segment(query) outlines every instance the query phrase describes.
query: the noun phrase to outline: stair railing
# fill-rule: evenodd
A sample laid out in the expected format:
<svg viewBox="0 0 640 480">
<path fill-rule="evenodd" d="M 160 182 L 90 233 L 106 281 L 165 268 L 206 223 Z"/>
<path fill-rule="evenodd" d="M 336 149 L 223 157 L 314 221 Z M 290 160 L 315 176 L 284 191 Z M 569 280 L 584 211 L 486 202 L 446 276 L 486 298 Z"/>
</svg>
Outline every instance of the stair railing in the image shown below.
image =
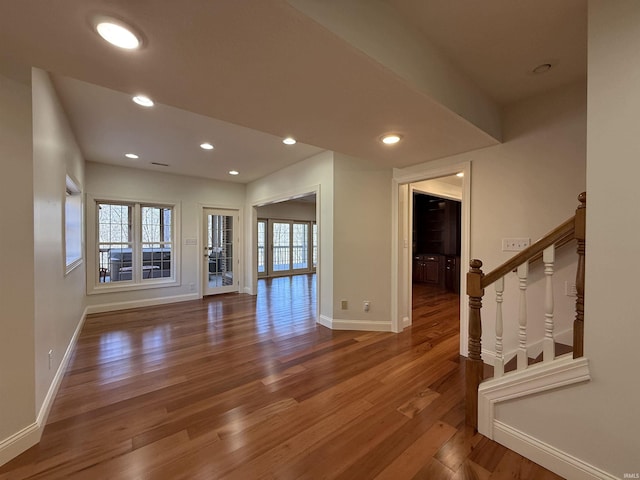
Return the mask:
<svg viewBox="0 0 640 480">
<path fill-rule="evenodd" d="M 583 357 L 584 306 L 585 238 L 586 193 L 582 192 L 578 197 L 580 203 L 574 215 L 542 238 L 495 269 L 485 275 L 481 269 L 483 263 L 477 259 L 470 260 L 470 270 L 467 274 L 467 294 L 469 298 L 469 322 L 468 355 L 465 366 L 466 376 L 466 423 L 476 429 L 478 417 L 478 388 L 483 379 L 484 366 L 481 354 L 481 337 L 482 333 L 481 310 L 485 288 L 494 284 L 496 296 L 496 358 L 494 364 L 494 376 L 498 377 L 504 374 L 504 357 L 502 341 L 503 331 L 502 305 L 505 275 L 515 270 L 517 273 L 520 293 L 518 319 L 518 335 L 517 366 L 518 371 L 528 367 L 527 338 L 527 316 L 526 299 L 528 267 L 531 262 L 541 258 L 544 264 L 545 282 L 545 325 L 543 343 L 543 362 L 552 361 L 555 357 L 554 341 L 553 300 L 552 278 L 554 273 L 555 249 L 575 239 L 577 243 L 578 263 L 576 277 L 576 314 L 573 327 L 573 357 Z"/>
</svg>

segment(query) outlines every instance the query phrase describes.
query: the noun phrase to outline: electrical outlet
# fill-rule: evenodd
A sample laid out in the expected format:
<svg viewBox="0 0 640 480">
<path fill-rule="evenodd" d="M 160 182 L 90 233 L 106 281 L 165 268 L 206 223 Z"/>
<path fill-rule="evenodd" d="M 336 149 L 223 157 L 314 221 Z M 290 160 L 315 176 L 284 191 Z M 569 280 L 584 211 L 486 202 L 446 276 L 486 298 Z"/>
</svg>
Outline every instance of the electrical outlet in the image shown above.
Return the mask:
<svg viewBox="0 0 640 480">
<path fill-rule="evenodd" d="M 521 251 L 525 249 L 530 246 L 530 238 L 502 238 L 502 251 Z"/>
<path fill-rule="evenodd" d="M 348 301 L 346 300 L 341 300 L 341 309 L 343 310 L 347 310 L 348 308 Z"/>
<path fill-rule="evenodd" d="M 48 353 L 48 367 L 50 371 L 52 367 L 53 357 L 53 351 L 51 348 Z"/>
<path fill-rule="evenodd" d="M 369 312 L 370 308 L 370 302 L 368 301 L 364 301 L 363 304 L 363 311 L 365 312 Z"/>
<path fill-rule="evenodd" d="M 569 282 L 570 281 L 565 281 L 565 294 L 566 296 L 575 297 L 577 296 L 577 291 L 575 283 Z"/>
</svg>

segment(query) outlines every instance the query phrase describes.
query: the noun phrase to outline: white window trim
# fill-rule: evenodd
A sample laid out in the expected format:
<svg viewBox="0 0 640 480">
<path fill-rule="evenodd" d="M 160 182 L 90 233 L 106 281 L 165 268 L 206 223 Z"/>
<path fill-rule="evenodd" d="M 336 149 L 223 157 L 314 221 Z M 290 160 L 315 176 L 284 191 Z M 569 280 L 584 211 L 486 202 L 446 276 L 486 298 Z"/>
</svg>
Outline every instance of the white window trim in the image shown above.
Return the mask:
<svg viewBox="0 0 640 480">
<path fill-rule="evenodd" d="M 164 200 L 123 198 L 102 195 L 96 196 L 88 194 L 86 203 L 87 217 L 87 252 L 93 252 L 87 258 L 87 271 L 86 282 L 88 295 L 133 291 L 180 286 L 181 282 L 180 276 L 181 254 L 181 213 L 180 202 L 173 202 Z M 132 281 L 127 281 L 108 283 L 99 283 L 98 237 L 98 222 L 97 203 L 116 203 L 141 206 L 152 206 L 172 208 L 173 237 L 172 242 L 172 277 L 141 280 L 136 272 Z M 139 229 L 140 225 L 140 213 L 139 208 L 133 208 L 133 214 L 134 236 L 133 245 L 140 245 L 141 241 Z"/>
</svg>

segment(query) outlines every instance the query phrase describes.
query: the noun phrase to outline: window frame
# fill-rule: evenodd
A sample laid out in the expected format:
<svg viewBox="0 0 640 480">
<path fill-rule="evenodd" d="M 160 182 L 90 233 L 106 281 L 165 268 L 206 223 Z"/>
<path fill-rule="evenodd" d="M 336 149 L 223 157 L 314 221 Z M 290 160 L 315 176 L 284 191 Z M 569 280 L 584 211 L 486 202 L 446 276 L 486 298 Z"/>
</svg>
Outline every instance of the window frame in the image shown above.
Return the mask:
<svg viewBox="0 0 640 480">
<path fill-rule="evenodd" d="M 87 247 L 87 252 L 94 252 L 87 256 L 87 294 L 97 294 L 140 290 L 176 286 L 180 286 L 180 260 L 181 256 L 180 245 L 180 203 L 145 199 L 136 199 L 117 197 L 87 195 Z M 99 238 L 99 212 L 98 207 L 100 203 L 123 205 L 132 207 L 132 237 L 130 241 L 132 245 L 132 276 L 131 280 L 104 283 L 100 283 L 99 270 L 100 243 Z M 171 277 L 144 278 L 142 269 L 143 261 L 142 251 L 143 247 L 142 234 L 142 207 L 166 208 L 171 209 Z"/>
<path fill-rule="evenodd" d="M 63 256 L 65 276 L 72 272 L 76 268 L 83 264 L 84 259 L 83 222 L 84 218 L 83 211 L 82 190 L 79 183 L 70 175 L 66 173 L 65 182 L 65 194 L 63 208 Z M 78 254 L 69 259 L 70 240 L 77 243 Z M 73 236 L 74 238 L 70 239 L 70 216 L 73 216 L 77 227 Z M 75 211 L 79 215 L 69 215 Z M 75 199 L 72 205 L 70 199 Z M 74 207 L 72 212 L 70 207 Z"/>
</svg>

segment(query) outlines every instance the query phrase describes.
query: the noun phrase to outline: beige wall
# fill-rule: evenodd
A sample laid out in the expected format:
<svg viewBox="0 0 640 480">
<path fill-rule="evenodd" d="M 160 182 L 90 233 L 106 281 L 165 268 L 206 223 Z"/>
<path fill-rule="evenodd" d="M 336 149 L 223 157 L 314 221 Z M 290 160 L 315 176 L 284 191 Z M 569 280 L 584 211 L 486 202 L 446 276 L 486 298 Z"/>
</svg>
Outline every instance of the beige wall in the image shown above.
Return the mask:
<svg viewBox="0 0 640 480">
<path fill-rule="evenodd" d="M 287 201 L 263 206 L 257 208 L 257 218 L 290 220 L 311 221 L 316 221 L 316 206 L 315 202 Z"/>
<path fill-rule="evenodd" d="M 458 200 L 462 200 L 463 193 L 462 190 L 462 179 L 458 178 L 455 176 L 448 176 L 450 177 L 445 177 L 422 181 L 411 184 L 413 190 L 418 192 L 450 199 Z"/>
<path fill-rule="evenodd" d="M 30 68 L 16 71 L 19 75 L 19 80 L 5 76 L 4 66 L 0 64 L 0 157 L 3 173 L 0 177 L 0 197 L 3 207 L 0 214 L 2 226 L 0 230 L 0 443 L 12 435 L 34 423 L 36 413 L 35 400 L 34 353 L 34 284 L 33 209 L 32 110 Z M 0 451 L 0 464 L 5 460 Z"/>
<path fill-rule="evenodd" d="M 180 257 L 178 265 L 180 281 L 178 285 L 138 290 L 89 294 L 86 300 L 92 311 L 115 306 L 124 307 L 156 302 L 162 299 L 177 301 L 195 298 L 202 293 L 201 264 L 201 247 L 202 207 L 237 209 L 243 214 L 245 185 L 163 173 L 88 162 L 86 169 L 86 191 L 90 196 L 87 202 L 87 248 L 93 248 L 92 239 L 95 235 L 95 209 L 90 198 L 105 200 L 114 199 L 177 204 L 179 220 L 176 240 L 180 242 Z M 90 286 L 94 280 L 93 269 L 90 268 L 87 282 Z M 185 244 L 187 240 L 197 240 L 195 245 Z M 94 263 L 93 259 L 89 259 L 89 264 Z"/>
<path fill-rule="evenodd" d="M 640 332 L 637 309 L 633 301 L 636 295 L 638 263 L 637 246 L 640 242 L 640 230 L 635 206 L 640 202 L 636 180 L 640 174 L 638 128 L 638 112 L 640 108 L 640 59 L 636 53 L 640 39 L 640 3 L 634 0 L 591 0 L 589 4 L 589 17 L 587 186 L 588 190 L 585 306 L 585 356 L 589 359 L 592 377 L 591 382 L 569 389 L 556 391 L 515 404 L 507 404 L 499 409 L 499 419 L 620 478 L 626 473 L 638 473 L 638 433 L 640 429 L 638 367 L 638 340 Z"/>
<path fill-rule="evenodd" d="M 391 324 L 391 186 L 392 169 L 377 166 L 371 162 L 340 154 L 335 154 L 335 170 L 334 199 L 336 207 L 334 214 L 334 227 L 333 290 L 334 294 L 333 317 L 335 321 L 350 321 L 356 326 L 363 321 L 362 328 L 367 329 L 376 328 L 373 323 L 382 324 L 377 328 L 390 330 Z M 370 312 L 363 312 L 363 301 L 370 301 Z M 340 302 L 344 299 L 348 301 L 348 310 L 342 310 Z"/>
<path fill-rule="evenodd" d="M 488 272 L 512 256 L 514 252 L 502 252 L 502 238 L 525 237 L 535 241 L 574 214 L 578 194 L 585 190 L 586 140 L 586 95 L 585 84 L 576 84 L 519 102 L 506 108 L 504 112 L 504 144 L 471 153 L 467 157 L 472 159 L 471 226 L 471 258 L 480 258 L 484 264 L 483 271 Z M 575 298 L 565 296 L 564 281 L 574 282 L 576 257 L 571 246 L 558 251 L 554 288 L 556 331 L 565 331 L 571 328 Z M 542 339 L 544 313 L 542 300 L 544 296 L 543 265 L 539 262 L 530 268 L 528 308 L 530 338 Z M 483 312 L 483 348 L 494 350 L 495 307 L 493 288 L 489 288 L 485 296 Z M 517 277 L 511 273 L 505 280 L 505 300 L 503 306 L 505 319 L 517 319 Z M 511 328 L 505 326 L 504 340 L 505 352 L 513 351 L 517 344 L 517 329 L 512 321 Z"/>
<path fill-rule="evenodd" d="M 483 271 L 488 272 L 513 256 L 514 252 L 502 252 L 502 239 L 510 237 L 527 237 L 535 241 L 572 215 L 578 203 L 577 195 L 585 189 L 586 121 L 586 85 L 580 83 L 567 86 L 545 94 L 527 99 L 505 108 L 503 129 L 505 137 L 503 144 L 400 170 L 399 176 L 410 173 L 471 162 L 471 185 L 471 221 L 470 258 L 480 258 L 484 263 Z M 570 246 L 566 247 L 557 254 L 554 295 L 557 331 L 569 330 L 574 314 L 575 297 L 566 297 L 564 282 L 575 280 L 575 256 Z M 530 272 L 528 297 L 529 325 L 529 343 L 542 338 L 544 313 L 542 300 L 544 296 L 543 268 L 539 262 Z M 503 306 L 505 323 L 504 346 L 506 353 L 515 351 L 517 344 L 517 280 L 513 273 L 506 278 L 505 300 Z M 483 320 L 483 349 L 489 352 L 495 351 L 495 294 L 491 286 L 485 293 L 482 312 Z"/>
<path fill-rule="evenodd" d="M 43 405 L 46 397 L 53 385 L 54 378 L 75 331 L 81 321 L 84 309 L 85 262 L 65 275 L 64 223 L 65 181 L 67 173 L 82 187 L 84 183 L 84 161 L 47 73 L 41 70 L 33 69 L 33 155 L 35 270 L 35 343 L 36 407 L 38 411 Z M 50 366 L 48 353 L 52 349 L 52 360 Z"/>
</svg>

